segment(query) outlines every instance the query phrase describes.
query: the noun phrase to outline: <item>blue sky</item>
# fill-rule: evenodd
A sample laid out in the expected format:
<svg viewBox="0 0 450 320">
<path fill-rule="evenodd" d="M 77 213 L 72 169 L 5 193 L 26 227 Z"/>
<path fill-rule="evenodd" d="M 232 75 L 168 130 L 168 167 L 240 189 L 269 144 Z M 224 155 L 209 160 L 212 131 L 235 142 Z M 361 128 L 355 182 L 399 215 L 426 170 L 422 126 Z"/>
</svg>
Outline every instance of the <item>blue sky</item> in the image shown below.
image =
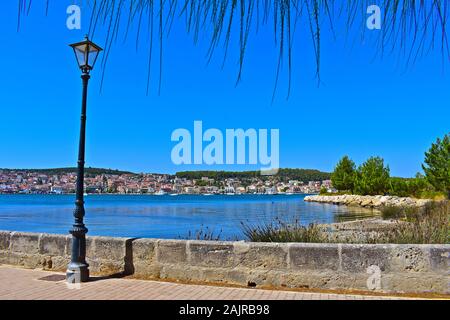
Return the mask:
<svg viewBox="0 0 450 320">
<path fill-rule="evenodd" d="M 146 96 L 148 45 L 142 39 L 136 52 L 134 36 L 124 43 L 122 38 L 115 44 L 109 57 L 102 91 L 100 92 L 101 69 L 99 64 L 92 74 L 89 93 L 86 165 L 144 172 L 170 172 L 205 169 L 246 170 L 255 166 L 175 166 L 169 157 L 174 144 L 170 139 L 172 131 L 178 128 L 193 129 L 194 120 L 202 120 L 205 128 L 255 128 L 280 129 L 280 167 L 314 168 L 330 172 L 340 157 L 347 154 L 359 164 L 371 155 L 381 155 L 390 166 L 392 176 L 411 176 L 420 171 L 424 153 L 433 141 L 450 131 L 449 73 L 448 63 L 443 67 L 440 51 L 432 52 L 407 69 L 402 62 L 403 57 L 396 54 L 379 58 L 374 42 L 377 31 L 366 32 L 366 39 L 362 42 L 356 29 L 347 37 L 342 29 L 338 28 L 336 41 L 327 33 L 322 34 L 321 67 L 322 84 L 318 88 L 315 76 L 315 62 L 309 33 L 298 32 L 295 39 L 291 97 L 286 101 L 286 71 L 281 76 L 275 101 L 271 103 L 277 59 L 271 24 L 250 36 L 241 84 L 236 87 L 235 82 L 238 70 L 236 46 L 232 46 L 225 67 L 221 69 L 222 53 L 220 46 L 213 61 L 207 66 L 205 57 L 209 39 L 202 34 L 196 46 L 182 23 L 176 23 L 168 37 L 164 39 L 163 78 L 161 95 L 157 91 L 158 60 L 154 60 L 150 95 Z M 82 30 L 67 30 L 66 24 L 68 0 L 52 3 L 48 18 L 44 14 L 44 8 L 36 2 L 31 14 L 22 21 L 21 30 L 17 32 L 17 2 L 7 2 L 0 13 L 3 46 L 0 52 L 3 76 L 0 80 L 2 106 L 0 167 L 15 168 L 41 168 L 75 166 L 77 157 L 81 84 L 73 53 L 67 44 L 83 39 L 89 21 L 87 15 L 82 15 Z M 101 29 L 94 40 L 102 46 L 105 33 Z"/>
</svg>

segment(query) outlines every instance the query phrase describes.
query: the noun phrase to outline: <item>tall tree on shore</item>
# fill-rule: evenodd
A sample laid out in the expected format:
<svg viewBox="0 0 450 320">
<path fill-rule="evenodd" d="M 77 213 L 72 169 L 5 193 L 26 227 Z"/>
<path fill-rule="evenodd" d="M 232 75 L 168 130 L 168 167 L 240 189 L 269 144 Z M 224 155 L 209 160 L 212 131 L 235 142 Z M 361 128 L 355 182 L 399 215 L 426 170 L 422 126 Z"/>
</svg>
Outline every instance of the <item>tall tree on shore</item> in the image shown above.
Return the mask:
<svg viewBox="0 0 450 320">
<path fill-rule="evenodd" d="M 380 195 L 385 194 L 389 190 L 390 174 L 390 170 L 388 166 L 385 167 L 383 158 L 377 157 L 371 157 L 359 167 L 356 173 L 355 186 L 355 192 L 359 194 L 366 195 Z"/>
<path fill-rule="evenodd" d="M 151 60 L 156 57 L 159 61 L 159 89 L 161 85 L 164 45 L 176 19 L 184 19 L 187 32 L 191 34 L 195 43 L 205 39 L 209 42 L 205 58 L 209 62 L 218 50 L 224 63 L 229 52 L 235 51 L 237 61 L 237 83 L 242 79 L 244 62 L 247 48 L 250 41 L 255 40 L 250 35 L 256 34 L 261 27 L 271 24 L 278 57 L 275 73 L 275 90 L 284 64 L 287 69 L 288 97 L 291 89 L 292 68 L 294 64 L 295 52 L 299 46 L 294 46 L 295 39 L 302 38 L 297 33 L 304 29 L 310 34 L 317 79 L 320 84 L 322 44 L 327 37 L 325 30 L 331 31 L 332 38 L 337 38 L 339 33 L 338 27 L 347 34 L 353 28 L 362 31 L 361 37 L 365 42 L 365 35 L 371 14 L 375 14 L 371 8 L 376 7 L 372 0 L 343 1 L 339 0 L 212 0 L 206 1 L 188 0 L 92 0 L 85 3 L 81 0 L 82 10 L 87 13 L 88 28 L 87 32 L 91 38 L 95 38 L 101 28 L 107 31 L 103 34 L 105 51 L 101 63 L 104 70 L 115 43 L 132 38 L 135 32 L 136 49 L 140 39 L 144 40 L 149 53 L 149 83 Z M 450 53 L 447 35 L 448 20 L 450 12 L 447 0 L 382 0 L 378 14 L 379 25 L 376 43 L 381 57 L 387 52 L 397 51 L 404 55 L 405 64 L 412 64 L 421 56 L 431 51 L 440 51 L 443 61 L 449 61 Z M 18 29 L 22 20 L 34 6 L 40 6 L 47 13 L 55 0 L 18 0 Z M 343 21 L 345 29 L 338 25 L 339 21 Z"/>
<path fill-rule="evenodd" d="M 355 164 L 348 156 L 344 156 L 337 164 L 331 177 L 333 187 L 340 191 L 348 191 L 353 192 L 354 188 L 356 168 Z"/>
<path fill-rule="evenodd" d="M 428 152 L 425 153 L 425 162 L 422 166 L 428 181 L 436 190 L 447 193 L 450 199 L 450 134 L 446 134 L 442 140 L 438 138 L 435 143 L 433 143 Z"/>
</svg>

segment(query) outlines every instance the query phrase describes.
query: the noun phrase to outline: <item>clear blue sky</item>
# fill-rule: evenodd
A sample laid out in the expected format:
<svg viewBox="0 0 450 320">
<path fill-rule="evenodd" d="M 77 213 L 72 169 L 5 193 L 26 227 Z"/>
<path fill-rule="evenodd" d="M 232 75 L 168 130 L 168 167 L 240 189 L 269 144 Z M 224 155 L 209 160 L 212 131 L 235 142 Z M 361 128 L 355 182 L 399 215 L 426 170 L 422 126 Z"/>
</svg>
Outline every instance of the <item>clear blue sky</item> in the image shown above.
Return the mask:
<svg viewBox="0 0 450 320">
<path fill-rule="evenodd" d="M 223 53 L 220 46 L 213 62 L 207 66 L 205 56 L 209 42 L 202 34 L 197 45 L 193 44 L 192 35 L 187 34 L 182 23 L 176 23 L 169 37 L 164 39 L 163 83 L 161 95 L 157 93 L 158 60 L 154 59 L 151 93 L 146 97 L 148 45 L 142 40 L 136 53 L 134 33 L 125 44 L 120 37 L 110 55 L 105 75 L 104 88 L 100 93 L 101 67 L 94 70 L 90 84 L 87 138 L 87 165 L 144 172 L 172 172 L 194 169 L 225 169 L 236 170 L 255 169 L 251 166 L 216 167 L 176 166 L 171 163 L 170 154 L 174 143 L 170 141 L 172 130 L 179 128 L 192 129 L 194 120 L 202 120 L 205 128 L 271 128 L 280 129 L 280 167 L 314 168 L 330 172 L 339 158 L 348 153 L 358 164 L 373 155 L 382 156 L 390 166 L 392 176 L 411 176 L 420 171 L 424 153 L 435 139 L 450 131 L 450 73 L 442 65 L 440 51 L 433 52 L 406 69 L 400 55 L 377 57 L 374 42 L 377 31 L 369 32 L 365 41 L 360 41 L 356 30 L 346 39 L 343 29 L 337 28 L 337 39 L 333 40 L 330 34 L 323 34 L 321 61 L 323 84 L 318 88 L 315 76 L 315 64 L 309 32 L 300 32 L 295 36 L 292 91 L 289 101 L 285 99 L 287 84 L 285 72 L 281 76 L 276 100 L 271 104 L 277 59 L 277 49 L 274 45 L 271 25 L 250 36 L 242 81 L 236 88 L 235 82 L 238 69 L 236 47 L 232 47 L 224 69 L 220 68 Z M 17 2 L 4 3 L 0 15 L 3 45 L 0 54 L 3 75 L 0 80 L 2 107 L 0 150 L 0 167 L 17 168 L 42 168 L 76 166 L 81 85 L 73 53 L 67 45 L 83 38 L 89 21 L 87 15 L 82 15 L 82 30 L 68 30 L 65 25 L 67 16 L 65 10 L 70 1 L 51 2 L 49 16 L 45 18 L 43 6 L 36 2 L 31 14 L 22 21 L 21 30 L 17 32 Z M 99 32 L 94 40 L 103 45 L 104 33 Z"/>
</svg>

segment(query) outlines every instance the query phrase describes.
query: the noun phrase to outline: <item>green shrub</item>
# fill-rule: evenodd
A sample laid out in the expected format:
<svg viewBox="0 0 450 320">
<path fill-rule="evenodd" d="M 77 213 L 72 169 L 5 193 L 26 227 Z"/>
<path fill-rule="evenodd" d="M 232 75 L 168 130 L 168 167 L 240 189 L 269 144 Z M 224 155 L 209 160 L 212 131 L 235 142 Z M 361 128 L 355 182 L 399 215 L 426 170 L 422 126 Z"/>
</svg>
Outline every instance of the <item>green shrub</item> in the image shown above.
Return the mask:
<svg viewBox="0 0 450 320">
<path fill-rule="evenodd" d="M 416 197 L 416 198 L 420 198 L 421 194 L 424 192 L 432 191 L 434 189 L 433 188 L 428 182 L 424 176 L 418 173 L 414 179 L 409 180 L 408 190 L 410 195 Z"/>
<path fill-rule="evenodd" d="M 204 227 L 202 224 L 200 228 L 194 232 L 189 231 L 187 236 L 185 237 L 180 237 L 181 239 L 194 240 L 215 241 L 220 241 L 222 237 L 222 230 L 221 230 L 217 233 L 213 230 L 208 227 Z"/>
<path fill-rule="evenodd" d="M 320 190 L 320 195 L 326 195 L 328 194 L 328 190 L 327 188 L 322 186 Z"/>
<path fill-rule="evenodd" d="M 405 216 L 405 212 L 404 208 L 396 206 L 383 206 L 381 210 L 381 215 L 383 219 L 387 220 L 391 219 L 395 219 L 404 218 Z"/>
<path fill-rule="evenodd" d="M 398 178 L 396 177 L 390 178 L 389 185 L 389 194 L 393 196 L 406 197 L 410 197 L 421 198 L 423 193 L 432 192 L 433 190 L 432 186 L 428 183 L 424 176 L 417 174 L 415 178 L 410 179 L 404 178 Z"/>
<path fill-rule="evenodd" d="M 406 213 L 406 223 L 402 222 L 398 222 L 398 227 L 386 233 L 387 242 L 401 244 L 446 244 L 450 242 L 449 238 L 450 234 L 449 224 L 450 222 L 450 206 L 448 201 L 442 201 L 438 202 L 432 202 L 428 204 L 423 208 L 417 208 Z"/>
<path fill-rule="evenodd" d="M 343 191 L 339 192 L 331 192 L 325 191 L 323 193 L 321 189 L 320 195 L 323 196 L 334 196 L 347 195 L 350 193 L 348 192 Z"/>
<path fill-rule="evenodd" d="M 405 197 L 410 196 L 408 183 L 408 179 L 398 178 L 392 178 L 391 177 L 390 182 L 389 194 L 394 196 Z"/>
<path fill-rule="evenodd" d="M 448 196 L 446 193 L 438 191 L 428 190 L 427 191 L 423 191 L 419 194 L 418 198 L 423 199 L 429 199 L 437 201 L 448 200 Z"/>
<path fill-rule="evenodd" d="M 253 226 L 241 222 L 242 226 L 243 232 L 247 239 L 252 242 L 276 242 L 287 243 L 291 242 L 312 243 L 322 243 L 327 241 L 327 237 L 323 233 L 320 227 L 315 224 L 311 224 L 306 227 L 299 224 L 298 219 L 292 223 L 293 224 L 284 222 L 278 219 L 276 219 L 275 223 L 270 223 Z"/>
<path fill-rule="evenodd" d="M 383 213 L 383 217 L 387 217 L 399 219 L 396 223 L 395 228 L 391 228 L 373 233 L 367 233 L 367 237 L 359 237 L 356 235 L 350 235 L 344 238 L 335 236 L 316 224 L 312 224 L 306 227 L 300 225 L 297 220 L 293 223 L 287 223 L 278 219 L 273 223 L 252 226 L 242 223 L 244 234 L 249 241 L 256 242 L 278 242 L 283 243 L 290 242 L 313 243 L 354 243 L 379 244 L 383 243 L 404 244 L 448 244 L 450 233 L 450 206 L 449 201 L 441 201 L 437 202 L 432 202 L 421 208 L 401 208 L 387 207 Z"/>
</svg>

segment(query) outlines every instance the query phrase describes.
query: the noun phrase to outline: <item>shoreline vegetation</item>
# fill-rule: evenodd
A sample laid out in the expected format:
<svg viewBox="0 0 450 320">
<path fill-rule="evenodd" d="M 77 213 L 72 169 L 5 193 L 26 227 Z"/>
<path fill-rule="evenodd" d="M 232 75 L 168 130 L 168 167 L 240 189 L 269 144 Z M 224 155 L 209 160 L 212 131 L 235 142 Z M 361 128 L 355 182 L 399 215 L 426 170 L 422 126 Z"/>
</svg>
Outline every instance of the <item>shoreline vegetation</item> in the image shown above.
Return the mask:
<svg viewBox="0 0 450 320">
<path fill-rule="evenodd" d="M 288 223 L 279 220 L 274 223 L 256 226 L 243 225 L 244 232 L 250 241 L 263 242 L 276 242 L 377 243 L 446 244 L 450 243 L 450 206 L 449 202 L 450 194 L 450 134 L 446 134 L 442 139 L 438 138 L 425 153 L 425 158 L 422 167 L 424 174 L 418 173 L 415 178 L 409 179 L 391 177 L 389 168 L 381 157 L 371 157 L 357 167 L 355 163 L 348 156 L 344 156 L 337 164 L 331 176 L 332 190 L 321 189 L 320 195 L 305 197 L 305 201 L 328 203 L 338 205 L 357 206 L 377 209 L 381 211 L 382 220 L 361 221 L 350 224 L 336 224 L 332 226 L 321 226 L 313 224 L 306 227 L 298 224 L 298 222 Z"/>
<path fill-rule="evenodd" d="M 407 179 L 390 176 L 390 168 L 385 163 L 383 158 L 377 156 L 371 157 L 357 167 L 354 161 L 347 155 L 342 158 L 337 164 L 331 176 L 332 186 L 334 190 L 329 191 L 322 187 L 320 194 L 325 195 L 333 193 L 367 196 L 385 195 L 420 199 L 424 199 L 442 200 L 450 197 L 450 134 L 446 134 L 442 139 L 438 138 L 425 153 L 424 162 L 422 165 L 423 173 L 417 173 L 415 177 Z"/>
<path fill-rule="evenodd" d="M 276 217 L 272 223 L 251 224 L 241 221 L 241 229 L 247 242 L 280 243 L 324 243 L 363 244 L 450 244 L 450 201 L 430 201 L 420 207 L 385 207 L 387 211 L 381 210 L 381 218 L 376 218 L 329 224 L 317 224 L 313 223 L 307 226 L 302 225 L 298 219 L 291 221 Z M 216 232 L 203 225 L 198 231 L 189 233 L 187 240 L 222 241 L 221 232 Z"/>
<path fill-rule="evenodd" d="M 380 206 L 370 208 L 380 211 L 380 217 L 344 222 L 325 224 L 312 223 L 307 226 L 302 225 L 298 219 L 275 218 L 273 222 L 253 224 L 246 222 L 241 222 L 241 229 L 247 242 L 282 243 L 333 243 L 356 244 L 450 244 L 450 201 L 444 199 L 440 201 L 406 198 L 379 196 L 360 197 L 383 202 Z M 221 231 L 217 232 L 203 225 L 199 230 L 189 233 L 187 240 L 222 241 Z M 350 205 L 329 201 L 335 205 Z M 310 196 L 311 200 L 319 196 Z M 232 237 L 226 241 L 233 241 Z"/>
<path fill-rule="evenodd" d="M 313 224 L 306 226 L 301 226 L 297 220 L 291 223 L 278 219 L 273 223 L 259 225 L 255 226 L 242 223 L 243 232 L 250 242 L 291 242 L 314 243 L 338 243 L 361 244 L 450 244 L 450 203 L 446 200 L 442 201 L 430 201 L 421 206 L 385 206 L 381 211 L 382 219 L 371 219 L 325 225 Z"/>
</svg>

